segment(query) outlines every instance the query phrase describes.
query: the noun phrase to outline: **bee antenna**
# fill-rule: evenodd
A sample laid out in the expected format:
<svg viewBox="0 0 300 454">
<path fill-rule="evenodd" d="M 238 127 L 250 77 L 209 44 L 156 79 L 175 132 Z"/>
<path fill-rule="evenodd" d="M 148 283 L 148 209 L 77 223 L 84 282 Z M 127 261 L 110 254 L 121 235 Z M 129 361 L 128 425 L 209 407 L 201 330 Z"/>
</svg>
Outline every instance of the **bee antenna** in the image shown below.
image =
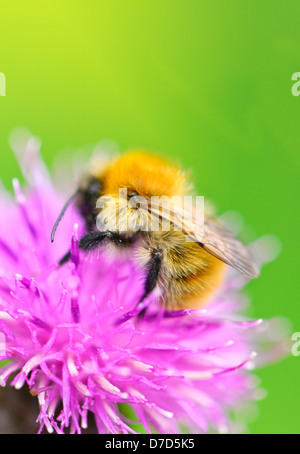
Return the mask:
<svg viewBox="0 0 300 454">
<path fill-rule="evenodd" d="M 54 240 L 56 231 L 59 224 L 67 209 L 70 204 L 77 194 L 78 191 L 76 191 L 67 201 L 64 205 L 56 221 L 52 230 L 51 237 L 51 241 L 53 244 Z"/>
</svg>

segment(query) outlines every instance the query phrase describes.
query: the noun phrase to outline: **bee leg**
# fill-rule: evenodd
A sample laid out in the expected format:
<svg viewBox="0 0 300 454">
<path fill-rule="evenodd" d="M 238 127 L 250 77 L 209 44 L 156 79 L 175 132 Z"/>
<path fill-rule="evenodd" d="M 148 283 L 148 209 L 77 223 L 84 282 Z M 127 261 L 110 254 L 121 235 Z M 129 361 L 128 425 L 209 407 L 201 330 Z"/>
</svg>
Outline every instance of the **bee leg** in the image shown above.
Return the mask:
<svg viewBox="0 0 300 454">
<path fill-rule="evenodd" d="M 67 253 L 59 260 L 58 265 L 59 267 L 63 265 L 68 262 L 71 258 L 71 253 L 70 251 Z"/>
<path fill-rule="evenodd" d="M 92 251 L 98 247 L 101 242 L 105 239 L 107 239 L 117 244 L 121 244 L 130 242 L 131 240 L 117 233 L 108 231 L 100 232 L 102 231 L 92 231 L 83 236 L 79 241 L 78 245 L 81 250 L 88 252 Z M 71 251 L 67 252 L 58 263 L 58 267 L 68 262 L 71 258 Z"/>
<path fill-rule="evenodd" d="M 138 312 L 138 318 L 142 318 L 146 313 L 147 307 L 143 307 L 144 300 L 145 300 L 150 293 L 154 290 L 157 284 L 162 263 L 162 253 L 158 250 L 152 250 L 152 256 L 149 263 L 148 273 L 146 279 L 144 287 L 144 293 L 139 302 L 137 306 L 137 310 L 142 307 L 142 310 Z"/>
<path fill-rule="evenodd" d="M 155 288 L 157 284 L 161 267 L 162 261 L 162 255 L 160 251 L 155 248 L 152 252 L 152 256 L 149 262 L 147 275 L 144 286 L 144 292 L 138 303 L 133 311 L 126 313 L 117 320 L 116 324 L 118 325 L 127 321 L 132 318 L 136 317 L 140 319 L 145 315 L 148 306 L 145 307 L 145 300 Z"/>
<path fill-rule="evenodd" d="M 153 249 L 150 260 L 148 266 L 148 271 L 144 286 L 144 292 L 133 312 L 129 312 L 122 317 L 121 318 L 120 322 L 126 321 L 130 318 L 135 317 L 135 316 L 140 319 L 144 317 L 148 307 L 148 304 L 145 308 L 145 300 L 155 288 L 157 284 L 162 263 L 162 253 L 157 249 Z"/>
<path fill-rule="evenodd" d="M 85 251 L 90 251 L 94 249 L 98 246 L 101 241 L 107 237 L 108 232 L 102 232 L 97 231 L 93 232 L 90 232 L 85 235 L 80 239 L 78 244 L 79 248 Z M 71 259 L 71 251 L 70 251 L 64 255 L 60 260 L 58 263 L 58 266 L 61 266 L 66 263 Z"/>
</svg>

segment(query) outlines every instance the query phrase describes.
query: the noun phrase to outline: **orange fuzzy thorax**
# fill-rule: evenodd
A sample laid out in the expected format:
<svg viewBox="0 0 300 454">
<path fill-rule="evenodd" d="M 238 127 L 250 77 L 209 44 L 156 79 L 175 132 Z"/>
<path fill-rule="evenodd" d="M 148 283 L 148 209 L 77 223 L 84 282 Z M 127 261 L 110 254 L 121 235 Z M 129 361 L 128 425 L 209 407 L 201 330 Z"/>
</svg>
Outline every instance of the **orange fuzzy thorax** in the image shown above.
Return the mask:
<svg viewBox="0 0 300 454">
<path fill-rule="evenodd" d="M 135 191 L 140 195 L 145 197 L 158 196 L 164 196 L 171 197 L 175 195 L 183 196 L 187 191 L 186 176 L 178 166 L 171 164 L 165 160 L 150 153 L 139 151 L 132 151 L 118 157 L 109 165 L 101 176 L 103 180 L 103 192 L 106 194 L 118 194 L 120 188 L 127 188 L 129 193 L 131 189 Z M 97 177 L 101 177 L 97 173 L 97 169 L 94 169 L 93 174 Z"/>
</svg>

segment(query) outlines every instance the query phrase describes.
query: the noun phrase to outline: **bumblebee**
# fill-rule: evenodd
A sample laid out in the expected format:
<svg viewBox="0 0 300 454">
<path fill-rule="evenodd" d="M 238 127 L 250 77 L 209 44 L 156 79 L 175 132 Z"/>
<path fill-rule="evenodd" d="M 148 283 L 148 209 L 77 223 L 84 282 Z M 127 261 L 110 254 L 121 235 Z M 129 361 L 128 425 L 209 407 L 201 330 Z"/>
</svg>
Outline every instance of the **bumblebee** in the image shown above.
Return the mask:
<svg viewBox="0 0 300 454">
<path fill-rule="evenodd" d="M 157 198 L 167 198 L 172 201 L 175 195 L 179 201 L 189 194 L 190 186 L 188 177 L 179 167 L 151 153 L 136 151 L 132 151 L 119 156 L 104 166 L 100 163 L 93 166 L 89 173 L 84 176 L 77 190 L 64 206 L 54 226 L 52 233 L 52 242 L 59 223 L 70 202 L 74 201 L 86 224 L 86 233 L 79 241 L 79 248 L 86 252 L 94 251 L 104 244 L 111 244 L 114 248 L 126 250 L 145 270 L 144 292 L 139 303 L 139 308 L 151 292 L 158 288 L 160 294 L 159 299 L 167 310 L 192 309 L 201 307 L 221 284 L 226 270 L 226 265 L 231 266 L 246 276 L 252 278 L 258 276 L 258 269 L 247 247 L 243 244 L 216 220 L 205 215 L 200 237 L 190 225 L 197 225 L 197 219 L 193 219 L 193 212 L 178 225 L 178 203 L 172 203 L 166 211 L 160 203 L 150 203 Z M 59 262 L 60 267 L 72 257 L 69 251 Z M 158 224 L 156 229 L 146 228 L 154 221 Z M 124 196 L 120 196 L 121 191 L 126 191 Z M 103 200 L 102 206 L 98 200 Z"/>
</svg>

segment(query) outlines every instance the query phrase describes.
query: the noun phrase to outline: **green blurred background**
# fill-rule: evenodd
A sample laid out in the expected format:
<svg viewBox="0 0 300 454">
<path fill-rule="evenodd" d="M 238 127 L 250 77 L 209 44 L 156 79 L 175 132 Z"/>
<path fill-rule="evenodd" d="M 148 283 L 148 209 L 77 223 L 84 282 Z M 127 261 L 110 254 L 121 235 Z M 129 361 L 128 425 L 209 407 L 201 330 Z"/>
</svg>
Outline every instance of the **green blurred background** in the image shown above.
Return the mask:
<svg viewBox="0 0 300 454">
<path fill-rule="evenodd" d="M 59 151 L 68 147 L 79 148 L 83 145 L 111 138 L 123 149 L 136 146 L 159 151 L 180 160 L 184 166 L 193 170 L 198 193 L 214 200 L 220 212 L 235 210 L 241 213 L 257 237 L 270 232 L 280 237 L 283 247 L 280 257 L 264 268 L 259 279 L 252 282 L 247 289 L 252 301 L 251 315 L 264 318 L 283 315 L 292 321 L 292 332 L 300 330 L 299 291 L 299 247 L 297 241 L 299 226 L 299 154 L 300 98 L 291 95 L 292 74 L 300 70 L 300 1 L 248 0 L 239 1 L 227 0 L 209 2 L 200 0 L 102 1 L 66 1 L 38 2 L 30 0 L 0 3 L 0 71 L 6 75 L 6 97 L 0 97 L 0 129 L 1 177 L 6 185 L 20 172 L 8 144 L 9 133 L 17 126 L 24 126 L 42 139 L 44 157 L 50 166 Z M 251 433 L 300 433 L 300 395 L 298 387 L 300 375 L 300 358 L 292 356 L 259 372 L 263 385 L 268 391 L 268 397 L 259 403 L 259 415 L 250 425 Z"/>
</svg>

